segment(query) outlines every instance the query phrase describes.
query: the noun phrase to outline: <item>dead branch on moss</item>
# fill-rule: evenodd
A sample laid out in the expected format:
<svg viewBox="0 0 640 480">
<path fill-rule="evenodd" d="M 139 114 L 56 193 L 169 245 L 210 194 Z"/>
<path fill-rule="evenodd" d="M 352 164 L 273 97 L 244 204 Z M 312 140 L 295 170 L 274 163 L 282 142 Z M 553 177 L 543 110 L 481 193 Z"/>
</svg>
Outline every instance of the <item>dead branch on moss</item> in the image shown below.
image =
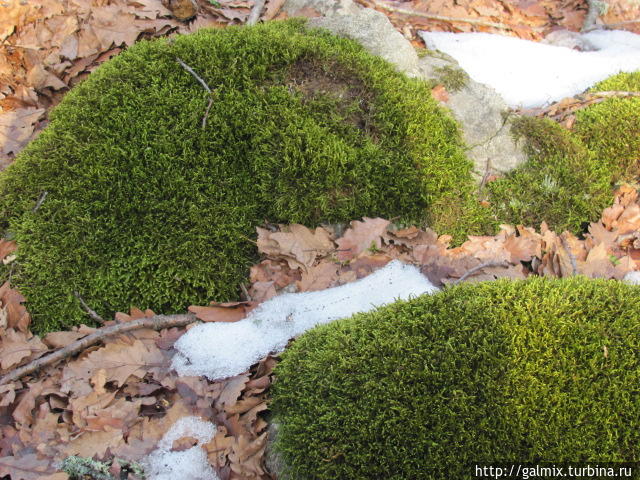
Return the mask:
<svg viewBox="0 0 640 480">
<path fill-rule="evenodd" d="M 184 61 L 178 57 L 176 57 L 177 62 L 200 83 L 203 87 L 209 94 L 209 101 L 204 115 L 202 121 L 202 129 L 205 129 L 210 109 L 213 103 L 213 97 L 212 99 L 213 92 L 206 82 L 188 65 Z"/>
<path fill-rule="evenodd" d="M 500 267 L 507 267 L 509 266 L 508 262 L 504 261 L 488 261 L 470 269 L 458 279 L 453 281 L 448 285 L 455 285 L 460 283 L 464 281 L 471 276 L 481 270 L 485 268 Z"/>
<path fill-rule="evenodd" d="M 35 212 L 41 207 L 45 200 L 48 194 L 48 191 L 44 191 L 39 197 L 36 204 L 33 209 L 33 212 Z"/>
<path fill-rule="evenodd" d="M 406 15 L 415 16 L 450 23 L 465 23 L 482 26 L 505 30 L 509 30 L 513 28 L 507 24 L 486 21 L 477 19 L 467 18 L 459 18 L 440 15 L 423 12 L 406 8 L 392 6 L 377 0 L 372 0 L 369 2 L 376 7 L 395 13 Z"/>
<path fill-rule="evenodd" d="M 259 20 L 265 5 L 265 0 L 256 0 L 248 17 L 245 25 L 255 25 Z"/>
<path fill-rule="evenodd" d="M 78 292 L 74 292 L 74 296 L 78 299 L 82 308 L 89 316 L 93 320 L 104 325 L 105 321 L 95 310 L 91 309 L 81 296 L 80 296 Z"/>
<path fill-rule="evenodd" d="M 182 327 L 187 325 L 196 321 L 195 314 L 187 313 L 189 314 L 167 315 L 158 315 L 151 317 L 142 318 L 101 328 L 91 334 L 72 343 L 65 347 L 45 356 L 31 362 L 8 373 L 0 379 L 0 385 L 2 385 L 16 381 L 27 375 L 35 372 L 40 369 L 54 364 L 66 358 L 81 352 L 87 348 L 111 336 L 143 328 L 149 328 L 155 330 L 160 330 L 165 328 Z"/>
</svg>

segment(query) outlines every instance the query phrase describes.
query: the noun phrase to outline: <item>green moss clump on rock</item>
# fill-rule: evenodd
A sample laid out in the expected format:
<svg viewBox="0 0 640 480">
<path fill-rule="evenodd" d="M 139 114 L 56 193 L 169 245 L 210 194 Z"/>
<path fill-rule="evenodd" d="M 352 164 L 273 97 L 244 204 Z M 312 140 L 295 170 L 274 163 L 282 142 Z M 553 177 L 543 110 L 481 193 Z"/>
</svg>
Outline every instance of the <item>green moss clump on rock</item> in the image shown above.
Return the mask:
<svg viewBox="0 0 640 480">
<path fill-rule="evenodd" d="M 581 110 L 576 113 L 575 131 L 590 149 L 594 151 L 599 161 L 607 164 L 615 173 L 615 180 L 637 181 L 640 176 L 640 98 L 636 97 L 628 98 L 611 98 Z M 609 78 L 591 88 L 591 92 L 608 91 L 627 91 L 640 92 L 640 71 L 629 73 L 620 73 Z"/>
<path fill-rule="evenodd" d="M 584 222 L 595 221 L 600 217 L 602 210 L 611 204 L 613 175 L 611 167 L 603 162 L 572 133 L 551 120 L 528 117 L 521 117 L 515 121 L 512 130 L 516 137 L 525 142 L 525 150 L 529 157 L 526 163 L 503 177 L 486 185 L 486 190 L 496 218 L 507 223 L 537 226 L 544 220 L 553 229 L 560 232 L 566 230 L 576 233 L 582 232 Z"/>
<path fill-rule="evenodd" d="M 303 20 L 294 20 L 251 27 L 201 31 L 192 35 L 139 43 L 103 65 L 69 93 L 51 115 L 51 123 L 0 177 L 0 224 L 14 234 L 20 248 L 13 280 L 28 300 L 37 333 L 87 321 L 74 291 L 105 318 L 132 305 L 167 313 L 183 310 L 188 304 L 237 299 L 238 286 L 257 257 L 251 238 L 262 221 L 308 224 L 347 221 L 364 216 L 401 217 L 403 221 L 427 224 L 440 231 L 455 223 L 435 207 L 455 204 L 456 221 L 451 234 L 461 239 L 481 214 L 472 195 L 471 164 L 465 157 L 455 121 L 438 106 L 424 83 L 407 78 L 351 40 L 338 38 L 325 31 L 307 29 Z M 212 97 L 176 60 L 184 60 L 213 90 Z M 204 130 L 200 125 L 211 97 L 213 101 Z M 46 200 L 34 211 L 37 200 L 46 192 Z"/>
<path fill-rule="evenodd" d="M 475 462 L 571 462 L 640 461 L 640 289 L 620 282 L 577 278 L 565 280 L 537 279 L 466 284 L 313 329 L 297 339 L 284 354 L 276 370 L 272 408 L 279 427 L 275 447 L 286 465 L 285 479 L 471 479 Z"/>
</svg>

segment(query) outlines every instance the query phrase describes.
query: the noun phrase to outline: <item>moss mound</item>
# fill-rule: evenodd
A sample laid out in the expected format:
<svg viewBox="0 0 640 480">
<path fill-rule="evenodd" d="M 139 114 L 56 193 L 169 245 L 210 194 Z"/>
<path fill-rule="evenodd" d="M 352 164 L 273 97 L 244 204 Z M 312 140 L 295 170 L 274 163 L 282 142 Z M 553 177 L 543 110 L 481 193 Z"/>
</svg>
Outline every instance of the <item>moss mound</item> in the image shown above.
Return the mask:
<svg viewBox="0 0 640 480">
<path fill-rule="evenodd" d="M 578 111 L 576 115 L 575 131 L 595 153 L 600 161 L 606 163 L 614 170 L 617 180 L 634 181 L 640 177 L 640 97 L 630 98 L 612 98 Z M 640 71 L 630 73 L 621 73 L 613 76 L 595 85 L 590 91 L 631 91 L 640 92 Z"/>
<path fill-rule="evenodd" d="M 277 367 L 272 408 L 280 426 L 276 446 L 289 468 L 286 478 L 339 479 L 471 479 L 474 462 L 639 461 L 640 453 L 640 289 L 617 282 L 584 279 L 553 280 L 537 279 L 526 281 L 503 281 L 458 286 L 434 295 L 403 302 L 314 329 L 296 340 Z"/>
<path fill-rule="evenodd" d="M 299 20 L 241 28 L 205 31 L 171 40 L 143 41 L 97 69 L 89 79 L 69 93 L 51 115 L 51 124 L 0 177 L 0 222 L 14 234 L 20 246 L 14 281 L 27 298 L 39 332 L 87 321 L 74 292 L 105 317 L 134 305 L 166 313 L 183 310 L 188 304 L 237 299 L 237 288 L 256 256 L 252 241 L 256 226 L 266 221 L 307 223 L 346 221 L 363 216 L 402 217 L 406 222 L 426 223 L 437 229 L 445 223 L 435 205 L 453 205 L 468 218 L 481 214 L 472 195 L 471 164 L 463 154 L 455 121 L 435 104 L 426 85 L 396 72 L 389 64 L 366 53 L 358 44 L 322 31 L 309 29 Z M 175 59 L 181 58 L 213 89 L 212 97 Z M 469 224 L 459 218 L 454 233 L 459 239 Z M 211 97 L 213 101 L 204 130 L 200 126 Z M 35 212 L 34 205 L 46 191 L 46 199 Z"/>
<path fill-rule="evenodd" d="M 496 218 L 503 222 L 537 226 L 544 220 L 551 228 L 560 232 L 566 230 L 576 233 L 582 231 L 584 222 L 595 221 L 600 217 L 602 210 L 611 204 L 612 194 L 613 171 L 610 165 L 601 161 L 577 136 L 551 120 L 523 117 L 514 122 L 513 133 L 525 141 L 525 150 L 529 157 L 526 163 L 503 177 L 486 185 L 486 191 Z"/>
</svg>

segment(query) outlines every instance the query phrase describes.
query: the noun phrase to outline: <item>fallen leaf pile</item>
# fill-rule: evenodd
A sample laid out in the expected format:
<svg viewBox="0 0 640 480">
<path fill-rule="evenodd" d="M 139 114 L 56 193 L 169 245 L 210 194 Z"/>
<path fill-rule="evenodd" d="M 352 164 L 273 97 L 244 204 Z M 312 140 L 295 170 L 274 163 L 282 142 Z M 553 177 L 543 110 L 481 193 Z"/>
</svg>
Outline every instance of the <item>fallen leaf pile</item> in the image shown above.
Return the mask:
<svg viewBox="0 0 640 480">
<path fill-rule="evenodd" d="M 458 0 L 454 2 L 447 0 L 410 0 L 406 1 L 358 0 L 360 4 L 376 9 L 388 15 L 395 27 L 411 40 L 415 40 L 416 30 L 466 32 L 480 31 L 508 35 L 531 40 L 540 40 L 549 32 L 558 29 L 580 31 L 588 9 L 587 0 Z M 599 23 L 640 33 L 640 4 L 631 0 L 607 0 L 608 9 L 600 17 Z"/>
<path fill-rule="evenodd" d="M 0 476 L 9 475 L 12 480 L 29 479 L 62 480 L 68 476 L 57 469 L 64 458 L 74 455 L 112 462 L 113 478 L 120 470 L 116 459 L 138 461 L 148 454 L 177 419 L 194 414 L 217 424 L 218 434 L 204 447 L 210 463 L 222 479 L 273 479 L 266 466 L 268 390 L 277 358 L 268 356 L 242 375 L 214 382 L 200 377 L 179 377 L 170 368 L 174 342 L 186 331 L 185 327 L 160 330 L 140 329 L 110 337 L 59 364 L 0 387 Z M 249 301 L 189 307 L 200 321 L 238 321 L 257 305 L 280 292 L 320 290 L 362 278 L 396 258 L 418 266 L 434 284 L 489 280 L 501 277 L 524 278 L 529 275 L 564 277 L 576 274 L 617 279 L 640 267 L 640 207 L 637 190 L 626 185 L 617 192 L 615 201 L 581 239 L 566 232 L 559 235 L 542 225 L 539 232 L 527 227 L 504 226 L 496 236 L 474 236 L 459 247 L 450 248 L 450 237 L 414 227 L 398 229 L 388 220 L 369 217 L 346 226 L 335 225 L 310 229 L 300 225 L 258 228 L 258 247 L 265 259 L 251 269 L 251 285 L 246 289 Z M 30 318 L 20 294 L 6 283 L 0 287 L 0 371 L 1 375 L 96 331 L 83 325 L 70 331 L 53 332 L 40 339 L 29 331 Z M 134 309 L 128 314 L 119 313 L 110 324 L 154 316 L 154 312 Z M 16 245 L 3 239 L 0 243 L 0 260 L 10 259 Z M 186 436 L 173 443 L 176 451 L 192 447 L 194 439 Z"/>
</svg>

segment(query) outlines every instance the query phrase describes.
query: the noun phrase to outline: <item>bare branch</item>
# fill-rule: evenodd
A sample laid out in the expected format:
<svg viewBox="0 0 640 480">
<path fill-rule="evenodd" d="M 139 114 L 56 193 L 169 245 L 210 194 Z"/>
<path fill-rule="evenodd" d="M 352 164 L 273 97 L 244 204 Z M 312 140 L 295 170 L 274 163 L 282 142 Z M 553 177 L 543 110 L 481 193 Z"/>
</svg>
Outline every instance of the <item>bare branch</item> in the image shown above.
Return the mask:
<svg viewBox="0 0 640 480">
<path fill-rule="evenodd" d="M 197 80 L 210 95 L 209 101 L 204 115 L 202 121 L 202 129 L 204 130 L 206 126 L 210 110 L 213 103 L 213 99 L 212 96 L 213 92 L 206 82 L 188 65 L 184 61 L 178 57 L 176 57 L 177 62 L 189 73 Z"/>
<path fill-rule="evenodd" d="M 95 332 L 70 344 L 69 345 L 50 354 L 33 361 L 28 364 L 13 370 L 0 379 L 0 385 L 2 385 L 13 382 L 44 367 L 50 366 L 68 357 L 78 353 L 110 336 L 142 328 L 150 328 L 156 330 L 160 330 L 166 328 L 185 326 L 196 321 L 195 314 L 180 314 L 178 315 L 159 315 L 137 319 L 129 322 L 121 323 L 101 328 Z"/>
<path fill-rule="evenodd" d="M 84 311 L 88 314 L 90 318 L 99 323 L 104 324 L 105 322 L 103 318 L 87 305 L 83 298 L 80 296 L 78 292 L 74 292 L 74 296 L 78 299 Z"/>
<path fill-rule="evenodd" d="M 48 194 L 48 191 L 44 191 L 40 196 L 34 208 L 33 207 L 33 212 L 35 212 L 41 207 L 45 200 Z"/>
<path fill-rule="evenodd" d="M 213 92 L 212 91 L 206 82 L 188 65 L 182 60 L 178 57 L 176 57 L 177 62 L 189 73 L 200 83 L 207 92 L 211 94 Z"/>
<path fill-rule="evenodd" d="M 246 25 L 255 25 L 259 20 L 265 5 L 265 0 L 256 0 L 249 15 L 246 22 Z"/>
<path fill-rule="evenodd" d="M 470 269 L 463 275 L 458 279 L 450 283 L 449 285 L 454 285 L 458 284 L 462 282 L 477 272 L 485 268 L 498 267 L 508 267 L 508 262 L 504 261 L 499 262 L 497 261 L 488 261 Z"/>
</svg>

